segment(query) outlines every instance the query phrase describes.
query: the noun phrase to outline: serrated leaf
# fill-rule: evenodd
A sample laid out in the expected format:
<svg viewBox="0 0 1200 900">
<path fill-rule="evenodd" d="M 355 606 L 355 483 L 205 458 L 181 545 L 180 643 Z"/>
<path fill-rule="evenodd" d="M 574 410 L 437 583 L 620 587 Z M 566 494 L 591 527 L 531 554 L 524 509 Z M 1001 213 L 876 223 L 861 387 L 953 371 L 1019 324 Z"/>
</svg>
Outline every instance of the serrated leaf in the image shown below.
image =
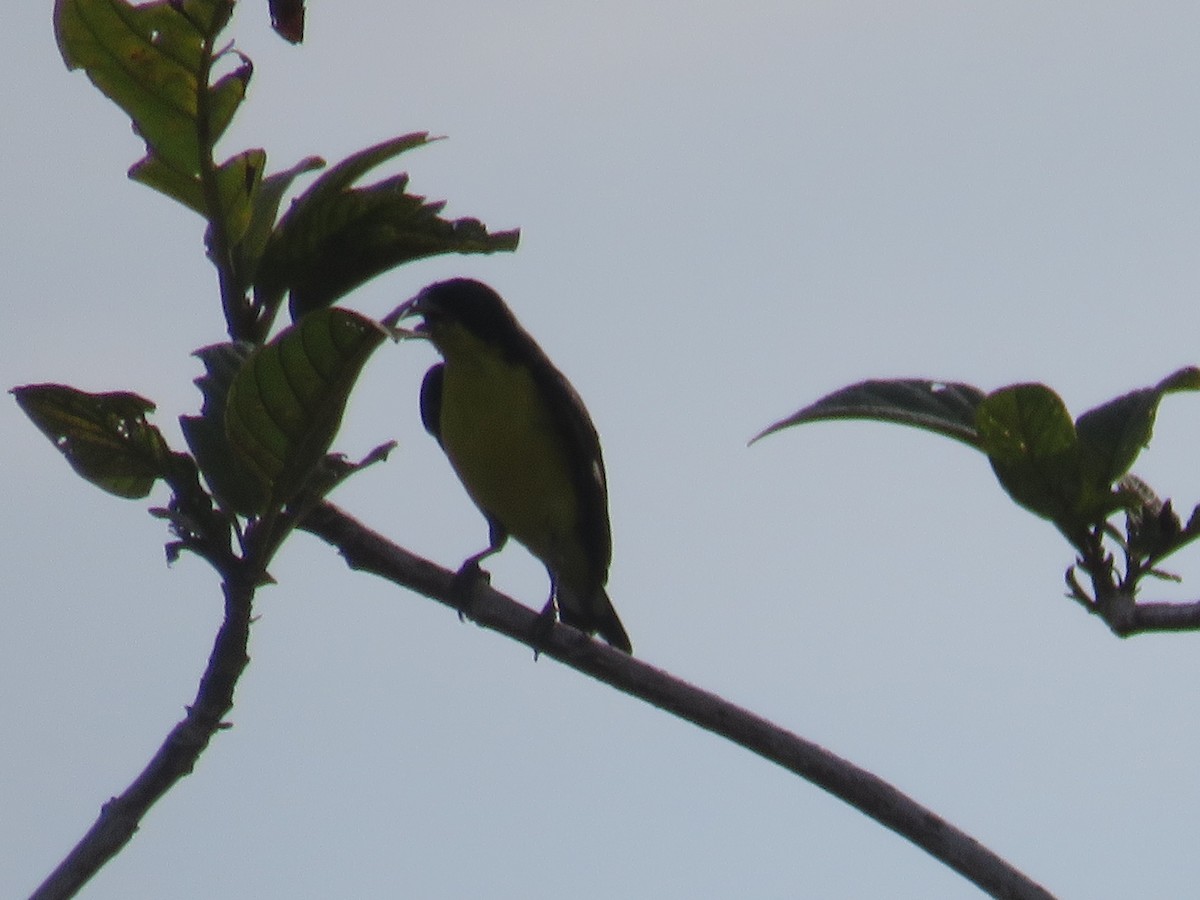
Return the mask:
<svg viewBox="0 0 1200 900">
<path fill-rule="evenodd" d="M 130 177 L 159 190 L 194 210 L 205 213 L 198 182 L 202 153 L 201 134 L 210 147 L 225 131 L 243 98 L 252 69 L 247 60 L 209 85 L 201 82 L 206 73 L 205 46 L 225 25 L 234 5 L 228 0 L 194 0 L 132 4 L 123 0 L 56 0 L 54 15 L 56 35 L 62 57 L 69 68 L 83 68 L 92 82 L 129 115 L 138 134 L 147 142 L 148 155 L 130 169 Z M 203 98 L 206 121 L 199 124 Z"/>
<path fill-rule="evenodd" d="M 887 422 L 912 426 L 949 437 L 978 448 L 979 441 L 975 425 L 976 408 L 985 395 L 981 390 L 966 384 L 916 379 L 866 380 L 836 391 L 768 427 L 753 438 L 751 443 L 785 428 L 810 422 L 843 419 Z"/>
<path fill-rule="evenodd" d="M 235 266 L 241 287 L 245 288 L 253 283 L 255 271 L 272 232 L 284 194 L 299 175 L 322 167 L 326 164 L 320 157 L 310 156 L 288 169 L 265 176 L 251 197 L 251 211 L 249 221 L 242 239 L 235 246 Z M 273 303 L 266 302 L 266 298 L 258 298 L 268 307 L 273 309 L 279 305 L 278 299 Z"/>
<path fill-rule="evenodd" d="M 265 166 L 265 153 L 260 149 L 245 151 L 229 160 L 217 169 L 217 182 L 222 215 L 231 234 L 230 240 L 235 242 L 247 226 L 250 218 L 249 207 Z M 131 179 L 160 192 L 204 217 L 210 216 L 198 171 L 180 169 L 151 152 L 127 172 Z M 234 108 L 226 111 L 231 117 Z"/>
<path fill-rule="evenodd" d="M 271 304 L 290 291 L 293 319 L 328 305 L 371 278 L 405 262 L 446 253 L 487 253 L 515 249 L 519 237 L 516 231 L 491 233 L 476 219 L 447 220 L 439 217 L 444 205 L 407 192 L 407 175 L 392 176 L 367 187 L 353 188 L 353 183 L 372 169 L 406 151 L 430 142 L 427 133 L 415 133 L 387 141 L 351 156 L 321 176 L 283 215 L 263 254 L 255 278 L 255 294 Z"/>
<path fill-rule="evenodd" d="M 262 484 L 272 506 L 283 505 L 295 496 L 324 457 L 336 435 L 349 394 L 365 362 L 387 334 L 371 320 L 350 311 L 332 308 L 312 313 L 251 354 L 232 382 L 226 413 L 226 430 L 231 446 L 244 465 Z"/>
<path fill-rule="evenodd" d="M 94 84 L 132 118 L 136 128 L 155 154 L 181 171 L 197 171 L 199 159 L 195 128 L 197 73 L 202 51 L 202 37 L 189 22 L 165 2 L 134 6 L 121 0 L 57 0 L 55 11 L 56 30 L 62 55 L 69 68 L 84 68 Z"/>
<path fill-rule="evenodd" d="M 405 152 L 438 140 L 429 136 L 427 132 L 413 132 L 372 145 L 351 155 L 326 171 L 295 203 L 301 207 L 310 203 L 319 204 L 331 200 L 343 192 L 369 171 Z"/>
<path fill-rule="evenodd" d="M 119 392 L 93 394 L 60 384 L 37 384 L 14 388 L 12 392 L 21 408 L 60 451 L 78 474 L 108 492 L 124 498 L 137 499 L 147 496 L 157 479 L 170 473 L 171 452 L 158 429 L 147 422 L 146 415 L 156 409 L 152 402 L 133 393 Z"/>
<path fill-rule="evenodd" d="M 205 365 L 206 373 L 195 381 L 203 396 L 200 416 L 180 416 L 181 429 L 200 470 L 214 495 L 225 509 L 247 516 L 260 510 L 267 501 L 266 490 L 258 477 L 246 469 L 230 444 L 226 430 L 226 408 L 231 385 L 254 348 L 246 343 L 225 343 L 202 348 L 194 353 Z"/>
</svg>

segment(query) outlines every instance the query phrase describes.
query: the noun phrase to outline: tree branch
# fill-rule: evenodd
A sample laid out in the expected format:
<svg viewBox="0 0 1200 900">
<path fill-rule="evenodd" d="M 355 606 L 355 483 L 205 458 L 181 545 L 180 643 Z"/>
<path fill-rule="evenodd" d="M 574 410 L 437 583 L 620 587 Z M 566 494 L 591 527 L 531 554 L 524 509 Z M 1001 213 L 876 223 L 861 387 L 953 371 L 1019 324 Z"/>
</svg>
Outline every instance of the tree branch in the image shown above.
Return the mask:
<svg viewBox="0 0 1200 900">
<path fill-rule="evenodd" d="M 1179 603 L 1163 602 L 1153 602 L 1139 603 L 1108 585 L 1103 591 L 1099 591 L 1096 600 L 1077 598 L 1089 612 L 1100 617 L 1115 635 L 1123 638 L 1145 633 L 1164 632 L 1193 631 L 1200 630 L 1200 600 Z"/>
<path fill-rule="evenodd" d="M 484 585 L 478 585 L 466 609 L 451 601 L 454 574 L 401 548 L 327 502 L 315 508 L 299 526 L 338 548 L 351 568 L 371 572 L 461 611 L 480 625 L 507 635 L 562 663 L 736 743 L 819 786 L 920 847 L 994 897 L 1021 900 L 1053 898 L 1051 894 L 981 844 L 878 777 L 763 718 L 559 623 L 547 630 L 535 612 Z"/>
<path fill-rule="evenodd" d="M 1182 603 L 1152 602 L 1135 604 L 1132 621 L 1126 625 L 1125 630 L 1116 633 L 1122 636 L 1158 631 L 1189 631 L 1200 630 L 1200 600 Z"/>
<path fill-rule="evenodd" d="M 1089 612 L 1103 620 L 1115 636 L 1122 638 L 1151 632 L 1200 631 L 1200 601 L 1139 603 L 1136 598 L 1140 580 L 1145 574 L 1153 572 L 1150 561 L 1140 564 L 1126 551 L 1125 574 L 1118 579 L 1111 555 L 1107 554 L 1101 542 L 1102 534 L 1098 529 L 1085 541 L 1075 545 L 1079 553 L 1076 564 L 1066 571 L 1068 597 L 1077 601 Z M 1091 593 L 1084 589 L 1075 573 L 1077 568 L 1087 574 L 1092 585 Z"/>
<path fill-rule="evenodd" d="M 216 732 L 229 726 L 222 721 L 232 707 L 234 689 L 249 660 L 247 653 L 254 585 L 250 578 L 230 576 L 224 583 L 225 617 L 217 636 L 193 704 L 187 708 L 187 715 L 171 731 L 145 769 L 122 794 L 105 803 L 96 822 L 61 863 L 31 896 L 30 900 L 60 900 L 74 896 L 92 876 L 130 841 L 148 810 L 179 780 L 191 773 L 197 760 Z"/>
</svg>

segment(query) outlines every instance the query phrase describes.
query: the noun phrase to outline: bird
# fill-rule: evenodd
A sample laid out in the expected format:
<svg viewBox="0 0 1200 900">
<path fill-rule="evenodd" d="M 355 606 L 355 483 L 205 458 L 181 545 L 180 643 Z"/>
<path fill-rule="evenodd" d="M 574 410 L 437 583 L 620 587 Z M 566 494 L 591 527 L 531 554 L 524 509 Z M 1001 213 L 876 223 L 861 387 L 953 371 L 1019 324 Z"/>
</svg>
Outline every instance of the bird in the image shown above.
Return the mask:
<svg viewBox="0 0 1200 900">
<path fill-rule="evenodd" d="M 480 561 L 502 550 L 511 535 L 545 565 L 550 581 L 550 594 L 541 616 L 551 622 L 556 611 L 561 622 L 600 637 L 615 648 L 631 654 L 632 644 L 606 592 L 612 548 L 605 470 L 598 433 L 579 395 L 517 319 L 496 291 L 476 279 L 456 278 L 428 285 L 386 318 L 392 322 L 420 315 L 422 322 L 410 333 L 430 340 L 443 359 L 425 374 L 418 399 L 422 424 L 443 450 L 465 490 L 487 520 L 490 545 L 466 560 L 459 569 L 459 578 L 481 576 Z"/>
</svg>

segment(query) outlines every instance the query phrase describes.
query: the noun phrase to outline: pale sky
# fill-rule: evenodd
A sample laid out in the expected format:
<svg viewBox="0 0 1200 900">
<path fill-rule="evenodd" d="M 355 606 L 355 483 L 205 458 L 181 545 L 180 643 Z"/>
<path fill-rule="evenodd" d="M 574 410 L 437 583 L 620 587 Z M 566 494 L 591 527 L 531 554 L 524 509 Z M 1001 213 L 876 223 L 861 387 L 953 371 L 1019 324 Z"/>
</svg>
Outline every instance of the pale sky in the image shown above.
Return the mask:
<svg viewBox="0 0 1200 900">
<path fill-rule="evenodd" d="M 267 30 L 265 1 L 243 2 L 229 34 L 257 65 L 248 100 L 221 151 L 263 146 L 275 170 L 316 152 L 332 161 L 382 138 L 423 129 L 449 138 L 399 159 L 416 192 L 450 201 L 446 213 L 523 231 L 517 254 L 436 259 L 379 277 L 344 303 L 376 317 L 436 278 L 470 274 L 495 286 L 585 399 L 604 441 L 615 543 L 609 591 L 641 658 L 721 694 L 873 771 L 971 834 L 1062 898 L 1188 897 L 1200 880 L 1200 722 L 1194 710 L 1200 635 L 1115 637 L 1062 594 L 1071 550 L 1052 528 L 1007 501 L 982 457 L 946 439 L 881 424 L 815 424 L 745 447 L 757 430 L 834 389 L 866 377 L 933 377 L 992 387 L 1043 380 L 1078 412 L 1200 360 L 1200 9 L 1194 3 L 1034 2 L 440 3 L 311 0 L 306 44 L 289 48 Z M 971 898 L 976 890 L 921 851 L 816 788 L 729 744 L 466 623 L 438 604 L 347 569 L 324 543 L 297 534 L 274 565 L 227 730 L 82 896 L 191 898 Z M 216 576 L 195 558 L 165 567 L 163 523 L 78 479 L 11 401 L 0 404 L 4 627 L 0 629 L 0 897 L 27 895 L 143 766 L 194 695 L 222 610 Z M 0 387 L 55 380 L 89 390 L 134 390 L 158 402 L 157 423 L 180 449 L 177 417 L 200 408 L 192 350 L 223 338 L 214 273 L 203 256 L 201 221 L 123 174 L 143 153 L 124 116 L 56 55 L 48 3 L 13 3 L 0 42 L 5 297 Z M 336 447 L 356 456 L 391 438 L 400 448 L 333 499 L 395 540 L 451 568 L 486 542 L 486 527 L 419 423 L 416 398 L 429 347 L 383 347 L 366 369 Z M 1134 469 L 1186 512 L 1200 499 L 1195 453 L 1200 398 L 1181 394 L 1162 404 L 1155 444 Z M 514 544 L 492 566 L 495 585 L 535 607 L 546 595 L 542 567 Z M 1152 599 L 1200 597 L 1200 552 L 1171 561 L 1185 579 Z"/>
</svg>

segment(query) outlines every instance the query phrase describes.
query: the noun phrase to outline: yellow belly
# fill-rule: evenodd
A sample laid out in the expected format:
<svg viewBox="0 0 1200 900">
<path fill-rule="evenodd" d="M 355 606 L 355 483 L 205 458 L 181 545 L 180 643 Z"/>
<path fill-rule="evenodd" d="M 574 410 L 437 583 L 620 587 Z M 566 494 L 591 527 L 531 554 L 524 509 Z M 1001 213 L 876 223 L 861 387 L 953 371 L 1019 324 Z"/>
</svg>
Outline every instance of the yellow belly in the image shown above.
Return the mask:
<svg viewBox="0 0 1200 900">
<path fill-rule="evenodd" d="M 440 426 L 442 443 L 449 459 L 474 502 L 565 581 L 588 569 L 578 549 L 577 526 L 578 510 L 564 449 L 527 369 L 507 362 L 496 353 L 474 352 L 466 355 L 447 354 L 443 387 Z"/>
</svg>

